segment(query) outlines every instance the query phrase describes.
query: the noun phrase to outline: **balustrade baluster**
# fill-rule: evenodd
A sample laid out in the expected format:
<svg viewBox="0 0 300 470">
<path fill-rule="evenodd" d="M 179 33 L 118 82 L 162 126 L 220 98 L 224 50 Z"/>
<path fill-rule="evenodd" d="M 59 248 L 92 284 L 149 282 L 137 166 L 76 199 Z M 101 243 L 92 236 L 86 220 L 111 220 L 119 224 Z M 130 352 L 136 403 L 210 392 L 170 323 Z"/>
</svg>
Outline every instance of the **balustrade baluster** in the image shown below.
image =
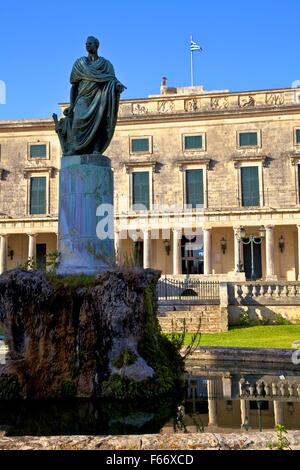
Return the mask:
<svg viewBox="0 0 300 470">
<path fill-rule="evenodd" d="M 267 295 L 271 297 L 273 292 L 272 290 L 272 286 L 270 284 L 267 289 Z"/>
<path fill-rule="evenodd" d="M 287 285 L 284 285 L 282 289 L 282 295 L 283 297 L 287 297 L 288 295 L 288 290 Z"/>
</svg>

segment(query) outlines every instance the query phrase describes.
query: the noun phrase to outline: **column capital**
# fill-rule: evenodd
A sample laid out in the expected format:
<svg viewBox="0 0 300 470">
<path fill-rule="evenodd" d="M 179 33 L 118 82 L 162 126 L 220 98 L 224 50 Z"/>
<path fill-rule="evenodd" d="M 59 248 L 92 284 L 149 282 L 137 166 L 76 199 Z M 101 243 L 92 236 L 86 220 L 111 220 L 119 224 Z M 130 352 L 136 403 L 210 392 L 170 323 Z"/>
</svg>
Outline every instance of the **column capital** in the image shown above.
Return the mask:
<svg viewBox="0 0 300 470">
<path fill-rule="evenodd" d="M 39 234 L 35 233 L 29 233 L 31 232 L 27 233 L 26 232 L 27 236 L 31 237 L 35 237 Z"/>
<path fill-rule="evenodd" d="M 274 229 L 275 225 L 267 224 L 269 225 L 265 225 L 265 229 L 270 231 Z"/>
<path fill-rule="evenodd" d="M 181 228 L 173 227 L 172 230 L 173 234 L 180 235 L 182 235 L 183 229 Z"/>
<path fill-rule="evenodd" d="M 0 233 L 0 237 L 2 237 L 6 238 L 10 235 L 8 234 L 4 234 Z"/>
<path fill-rule="evenodd" d="M 204 231 L 211 231 L 212 230 L 212 226 L 203 226 L 202 229 Z"/>
</svg>

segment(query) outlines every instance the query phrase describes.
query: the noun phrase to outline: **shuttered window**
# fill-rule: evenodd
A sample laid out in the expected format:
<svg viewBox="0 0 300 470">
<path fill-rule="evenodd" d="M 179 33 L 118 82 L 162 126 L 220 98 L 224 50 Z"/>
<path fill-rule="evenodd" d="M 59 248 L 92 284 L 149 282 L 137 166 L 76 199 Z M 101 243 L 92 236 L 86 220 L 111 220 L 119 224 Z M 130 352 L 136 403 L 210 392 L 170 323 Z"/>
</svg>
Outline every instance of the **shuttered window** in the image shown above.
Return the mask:
<svg viewBox="0 0 300 470">
<path fill-rule="evenodd" d="M 193 169 L 191 170 L 186 170 L 186 203 L 189 207 L 194 208 L 197 206 L 204 204 L 203 181 L 203 169 Z"/>
<path fill-rule="evenodd" d="M 242 200 L 242 207 L 256 206 L 260 206 L 259 185 L 259 171 L 258 173 L 259 168 L 256 166 L 249 167 L 241 167 L 241 178 Z"/>
<path fill-rule="evenodd" d="M 46 144 L 31 144 L 30 147 L 30 158 L 47 158 L 47 148 Z"/>
<path fill-rule="evenodd" d="M 258 144 L 258 137 L 256 132 L 249 132 L 245 133 L 240 133 L 239 136 L 239 146 L 242 147 L 246 147 L 257 146 Z"/>
<path fill-rule="evenodd" d="M 191 150 L 198 149 L 202 149 L 203 144 L 203 140 L 201 135 L 195 135 L 191 136 L 184 136 L 184 146 L 185 150 Z"/>
<path fill-rule="evenodd" d="M 30 214 L 46 214 L 46 177 L 31 177 L 30 182 Z"/>
<path fill-rule="evenodd" d="M 131 151 L 132 153 L 141 152 L 149 152 L 149 147 L 150 149 L 149 142 L 149 138 L 140 138 L 136 139 L 131 139 Z"/>
<path fill-rule="evenodd" d="M 133 192 L 132 196 L 133 202 L 133 209 L 137 204 L 141 204 L 149 210 L 150 203 L 149 192 L 149 172 L 133 172 L 132 176 L 133 188 Z"/>
</svg>

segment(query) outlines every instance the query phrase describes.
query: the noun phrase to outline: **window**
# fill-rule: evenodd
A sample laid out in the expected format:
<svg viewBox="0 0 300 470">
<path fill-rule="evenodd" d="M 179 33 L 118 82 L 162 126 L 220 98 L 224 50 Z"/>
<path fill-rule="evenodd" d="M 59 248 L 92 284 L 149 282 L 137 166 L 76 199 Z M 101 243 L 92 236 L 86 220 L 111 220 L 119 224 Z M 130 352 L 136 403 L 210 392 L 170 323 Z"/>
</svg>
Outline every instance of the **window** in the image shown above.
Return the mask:
<svg viewBox="0 0 300 470">
<path fill-rule="evenodd" d="M 149 153 L 150 151 L 150 145 L 149 138 L 132 138 L 131 141 L 131 153 Z"/>
<path fill-rule="evenodd" d="M 144 205 L 149 211 L 150 202 L 149 193 L 150 195 L 149 188 L 149 172 L 145 171 L 139 172 L 132 172 L 132 184 L 133 188 L 132 195 L 132 204 L 134 210 L 136 205 Z"/>
<path fill-rule="evenodd" d="M 203 136 L 201 135 L 188 135 L 184 136 L 184 150 L 191 150 L 202 149 L 203 147 Z"/>
<path fill-rule="evenodd" d="M 30 144 L 29 148 L 30 150 L 29 152 L 30 158 L 47 158 L 47 145 L 45 144 Z"/>
<path fill-rule="evenodd" d="M 296 129 L 296 143 L 297 145 L 300 144 L 300 129 Z"/>
<path fill-rule="evenodd" d="M 250 132 L 242 133 L 244 132 L 240 133 L 239 134 L 239 147 L 254 147 L 258 146 L 258 137 L 257 132 Z"/>
<path fill-rule="evenodd" d="M 203 177 L 203 169 L 190 169 L 186 171 L 186 203 L 189 207 L 194 208 L 200 205 L 204 205 Z"/>
<path fill-rule="evenodd" d="M 30 214 L 46 214 L 46 183 L 47 177 L 30 177 Z"/>
<path fill-rule="evenodd" d="M 250 166 L 248 167 L 246 166 L 241 168 L 241 180 L 242 202 L 242 207 L 256 206 L 260 206 L 259 185 L 259 170 L 258 166 Z"/>
</svg>

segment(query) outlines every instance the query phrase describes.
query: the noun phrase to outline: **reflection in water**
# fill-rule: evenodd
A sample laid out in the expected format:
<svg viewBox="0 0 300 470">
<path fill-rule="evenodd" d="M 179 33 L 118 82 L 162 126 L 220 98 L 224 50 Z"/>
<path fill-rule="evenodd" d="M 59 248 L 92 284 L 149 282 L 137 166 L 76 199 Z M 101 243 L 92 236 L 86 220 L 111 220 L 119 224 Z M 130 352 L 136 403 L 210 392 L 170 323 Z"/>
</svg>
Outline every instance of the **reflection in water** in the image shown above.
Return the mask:
<svg viewBox="0 0 300 470">
<path fill-rule="evenodd" d="M 0 431 L 4 430 L 7 435 L 89 435 L 167 433 L 207 432 L 238 432 L 264 430 L 272 430 L 276 424 L 282 424 L 288 429 L 300 429 L 300 373 L 284 371 L 284 375 L 270 370 L 260 372 L 256 371 L 231 370 L 210 366 L 208 373 L 204 367 L 191 368 L 186 378 L 185 396 L 169 397 L 158 400 L 131 403 L 102 400 L 87 400 L 79 399 L 60 401 L 0 402 Z"/>
</svg>

